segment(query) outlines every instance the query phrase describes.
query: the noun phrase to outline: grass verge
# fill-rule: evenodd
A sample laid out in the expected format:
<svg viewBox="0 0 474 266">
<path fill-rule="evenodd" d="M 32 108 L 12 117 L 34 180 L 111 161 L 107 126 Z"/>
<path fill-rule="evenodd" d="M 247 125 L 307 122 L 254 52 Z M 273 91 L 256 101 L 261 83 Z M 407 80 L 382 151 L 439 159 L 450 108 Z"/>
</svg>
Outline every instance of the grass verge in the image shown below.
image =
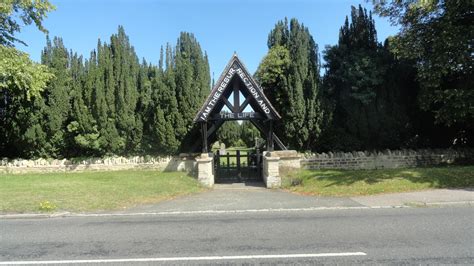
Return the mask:
<svg viewBox="0 0 474 266">
<path fill-rule="evenodd" d="M 282 179 L 283 187 L 291 191 L 303 194 L 323 196 L 350 196 L 371 195 L 384 193 L 407 192 L 438 188 L 474 188 L 474 166 L 451 166 L 447 167 L 414 168 L 408 169 L 357 170 L 302 170 L 295 172 L 290 172 L 285 174 Z"/>
<path fill-rule="evenodd" d="M 12 175 L 10 174 L 0 175 L 0 213 L 16 213 L 50 211 L 65 211 L 80 212 L 125 209 L 140 204 L 147 204 L 154 203 L 181 195 L 202 191 L 203 189 L 196 180 L 182 172 L 162 172 L 154 170 L 127 170 L 123 171 L 97 172 L 65 173 L 31 174 Z"/>
</svg>

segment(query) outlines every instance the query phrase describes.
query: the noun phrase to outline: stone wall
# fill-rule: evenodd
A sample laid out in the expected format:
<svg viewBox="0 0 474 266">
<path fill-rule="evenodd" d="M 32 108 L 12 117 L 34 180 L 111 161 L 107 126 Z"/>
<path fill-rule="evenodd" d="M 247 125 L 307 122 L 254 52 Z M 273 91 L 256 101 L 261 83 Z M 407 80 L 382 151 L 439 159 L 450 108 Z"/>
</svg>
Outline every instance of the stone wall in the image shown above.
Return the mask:
<svg viewBox="0 0 474 266">
<path fill-rule="evenodd" d="M 156 169 L 162 171 L 185 171 L 194 174 L 196 170 L 195 154 L 181 154 L 178 156 L 165 156 L 161 157 L 147 156 L 121 157 L 88 158 L 86 159 L 64 159 L 60 160 L 56 159 L 41 159 L 31 160 L 19 159 L 9 160 L 5 158 L 0 161 L 0 174 L 5 173 L 37 173 L 58 172 L 81 171 L 108 171 L 132 169 Z"/>
<path fill-rule="evenodd" d="M 460 149 L 456 150 L 450 149 L 426 149 L 417 151 L 411 150 L 386 150 L 382 152 L 342 152 L 314 153 L 304 154 L 301 163 L 301 168 L 306 169 L 373 169 L 396 168 L 439 165 L 442 164 L 449 164 L 463 162 L 474 162 L 474 149 Z"/>
</svg>

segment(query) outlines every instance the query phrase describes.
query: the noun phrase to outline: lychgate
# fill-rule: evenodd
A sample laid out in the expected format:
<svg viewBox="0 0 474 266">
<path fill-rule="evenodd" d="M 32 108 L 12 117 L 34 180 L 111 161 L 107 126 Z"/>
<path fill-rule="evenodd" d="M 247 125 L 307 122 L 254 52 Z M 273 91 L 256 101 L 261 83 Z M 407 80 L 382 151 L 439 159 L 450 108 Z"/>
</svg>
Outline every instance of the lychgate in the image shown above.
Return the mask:
<svg viewBox="0 0 474 266">
<path fill-rule="evenodd" d="M 194 122 L 200 124 L 201 134 L 201 140 L 196 140 L 202 148 L 202 154 L 209 154 L 211 144 L 217 139 L 216 132 L 226 121 L 235 120 L 248 120 L 266 137 L 266 151 L 273 151 L 275 147 L 281 150 L 286 150 L 285 146 L 273 131 L 273 122 L 281 117 L 267 98 L 258 84 L 249 73 L 236 54 L 234 54 L 210 93 L 203 105 L 194 118 Z M 216 176 L 216 181 L 227 182 L 240 182 L 262 180 L 262 151 L 255 150 L 251 151 L 236 151 L 231 154 L 215 154 L 198 160 L 198 166 L 209 161 L 214 161 L 211 174 L 209 167 L 202 167 L 199 173 L 203 176 L 212 174 L 212 181 L 203 181 L 212 185 Z"/>
</svg>

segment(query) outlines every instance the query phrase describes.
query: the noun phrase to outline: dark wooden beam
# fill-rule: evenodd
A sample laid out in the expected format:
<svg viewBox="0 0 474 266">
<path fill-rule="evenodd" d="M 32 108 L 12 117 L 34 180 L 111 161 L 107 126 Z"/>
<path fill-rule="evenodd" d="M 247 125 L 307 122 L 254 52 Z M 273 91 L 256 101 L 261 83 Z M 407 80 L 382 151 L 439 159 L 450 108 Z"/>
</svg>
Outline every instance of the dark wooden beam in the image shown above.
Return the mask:
<svg viewBox="0 0 474 266">
<path fill-rule="evenodd" d="M 223 113 L 213 114 L 210 118 L 210 120 L 224 120 L 228 121 L 235 120 L 253 120 L 251 119 L 261 120 L 266 119 L 266 117 L 259 113 L 253 112 L 243 112 L 241 113 Z"/>
<path fill-rule="evenodd" d="M 238 79 L 234 79 L 233 86 L 234 99 L 233 110 L 234 113 L 238 113 L 240 108 L 240 101 L 239 84 Z"/>
<path fill-rule="evenodd" d="M 266 123 L 268 123 L 268 128 L 267 126 L 268 131 L 267 138 L 267 151 L 273 151 L 274 147 L 273 142 L 273 122 L 274 121 L 270 120 Z"/>
<path fill-rule="evenodd" d="M 252 96 L 248 96 L 239 108 L 239 113 L 242 112 L 243 112 L 243 111 L 247 105 L 248 105 L 250 100 L 251 100 Z"/>
<path fill-rule="evenodd" d="M 219 120 L 217 121 L 213 124 L 212 125 L 207 131 L 207 138 L 208 138 L 217 131 L 218 127 L 219 129 L 225 121 L 223 120 Z"/>
<path fill-rule="evenodd" d="M 229 109 L 229 110 L 233 111 L 234 107 L 232 105 L 228 100 L 226 97 L 222 97 L 222 99 L 224 103 Z"/>
<path fill-rule="evenodd" d="M 283 143 L 274 132 L 273 134 L 273 140 L 281 150 L 287 150 L 287 148 Z"/>
<path fill-rule="evenodd" d="M 251 123 L 266 137 L 267 137 L 268 131 L 264 125 L 262 121 L 256 120 L 250 120 Z M 272 135 L 272 139 L 278 147 L 282 150 L 287 150 L 287 148 L 283 143 L 274 132 Z"/>
<path fill-rule="evenodd" d="M 207 123 L 205 122 L 200 122 L 201 126 L 202 144 L 202 153 L 208 153 L 208 147 L 207 140 L 208 136 L 207 129 Z"/>
</svg>

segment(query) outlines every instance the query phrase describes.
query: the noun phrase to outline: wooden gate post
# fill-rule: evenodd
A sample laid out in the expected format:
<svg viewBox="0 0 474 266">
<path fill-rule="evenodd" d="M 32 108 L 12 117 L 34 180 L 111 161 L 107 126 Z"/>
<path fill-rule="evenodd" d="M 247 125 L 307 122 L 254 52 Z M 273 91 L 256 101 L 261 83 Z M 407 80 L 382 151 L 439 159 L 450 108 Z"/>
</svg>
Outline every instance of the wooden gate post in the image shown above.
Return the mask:
<svg viewBox="0 0 474 266">
<path fill-rule="evenodd" d="M 207 149 L 208 144 L 207 139 L 207 122 L 200 122 L 201 126 L 202 144 L 202 153 L 208 153 L 208 147 Z"/>
<path fill-rule="evenodd" d="M 237 169 L 237 173 L 239 181 L 241 181 L 242 178 L 240 160 L 240 150 L 236 150 L 236 157 Z"/>
</svg>

